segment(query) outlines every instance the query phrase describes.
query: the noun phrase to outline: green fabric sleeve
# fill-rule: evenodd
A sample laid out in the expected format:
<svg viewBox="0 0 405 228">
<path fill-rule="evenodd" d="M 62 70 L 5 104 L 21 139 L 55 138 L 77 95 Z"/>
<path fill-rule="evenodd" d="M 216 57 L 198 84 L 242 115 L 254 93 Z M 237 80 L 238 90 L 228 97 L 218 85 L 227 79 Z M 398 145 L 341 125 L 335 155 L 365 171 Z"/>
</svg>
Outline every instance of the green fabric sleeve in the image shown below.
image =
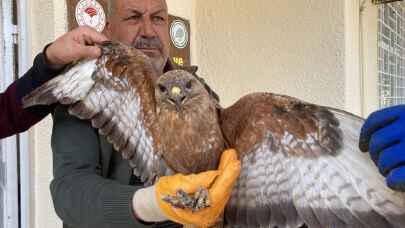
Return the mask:
<svg viewBox="0 0 405 228">
<path fill-rule="evenodd" d="M 92 128 L 91 123 L 87 121 L 80 120 L 68 114 L 64 107 L 59 106 L 55 110 L 53 117 L 54 120 L 51 145 L 52 145 L 53 156 L 54 178 L 51 183 L 50 187 L 56 213 L 67 224 L 75 225 L 100 224 L 138 224 L 132 212 L 132 198 L 134 193 L 139 187 L 124 185 L 113 180 L 107 179 L 101 176 L 100 153 L 100 147 L 98 134 L 96 129 Z"/>
</svg>

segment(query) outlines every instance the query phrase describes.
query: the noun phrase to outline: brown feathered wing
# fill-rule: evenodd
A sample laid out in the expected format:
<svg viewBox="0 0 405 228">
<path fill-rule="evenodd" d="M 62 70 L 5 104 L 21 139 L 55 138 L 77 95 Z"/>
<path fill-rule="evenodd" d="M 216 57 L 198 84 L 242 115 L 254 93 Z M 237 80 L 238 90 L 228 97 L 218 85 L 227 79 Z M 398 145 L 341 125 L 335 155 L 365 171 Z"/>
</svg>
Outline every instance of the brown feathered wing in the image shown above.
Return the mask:
<svg viewBox="0 0 405 228">
<path fill-rule="evenodd" d="M 23 99 L 23 105 L 26 107 L 39 104 L 47 105 L 57 103 L 69 105 L 69 113 L 82 119 L 89 119 L 94 127 L 99 129 L 100 133 L 107 136 L 108 140 L 114 145 L 115 150 L 120 151 L 124 158 L 128 159 L 136 175 L 141 176 L 142 180 L 148 183 L 152 183 L 156 176 L 162 175 L 166 170 L 166 166 L 160 156 L 157 142 L 158 138 L 153 131 L 154 118 L 154 86 L 155 74 L 149 59 L 139 51 L 117 43 L 107 42 L 102 45 L 103 54 L 98 60 L 84 60 L 76 64 L 64 73 L 45 84 Z"/>
<path fill-rule="evenodd" d="M 363 120 L 346 112 L 304 103 L 291 97 L 261 93 L 246 96 L 230 107 L 221 111 L 221 127 L 230 146 L 238 150 L 242 164 L 241 174 L 225 212 L 227 227 L 298 227 L 304 223 L 313 228 L 340 227 L 355 227 L 374 228 L 405 227 L 405 194 L 392 191 L 386 187 L 384 180 L 367 154 L 361 153 L 357 147 L 359 133 Z"/>
</svg>

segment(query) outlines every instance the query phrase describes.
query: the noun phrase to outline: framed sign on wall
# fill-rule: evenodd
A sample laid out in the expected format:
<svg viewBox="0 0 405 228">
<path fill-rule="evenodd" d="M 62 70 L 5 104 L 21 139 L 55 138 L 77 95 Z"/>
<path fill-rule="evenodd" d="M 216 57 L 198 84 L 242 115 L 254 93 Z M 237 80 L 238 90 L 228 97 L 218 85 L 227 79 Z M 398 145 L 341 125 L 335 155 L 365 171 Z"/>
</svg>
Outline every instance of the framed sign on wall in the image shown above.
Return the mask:
<svg viewBox="0 0 405 228">
<path fill-rule="evenodd" d="M 86 25 L 90 26 L 94 28 L 98 31 L 101 32 L 104 30 L 106 22 L 106 14 L 108 6 L 106 0 L 66 0 L 67 4 L 68 16 L 68 27 L 70 31 L 78 26 Z"/>
<path fill-rule="evenodd" d="M 92 27 L 101 32 L 105 29 L 107 18 L 108 7 L 107 0 L 66 0 L 68 13 L 68 27 L 70 31 L 80 25 L 87 25 Z M 174 15 L 169 15 L 170 52 L 170 60 L 174 63 L 180 66 L 190 66 L 191 62 L 190 57 L 190 24 L 188 20 Z"/>
<path fill-rule="evenodd" d="M 171 41 L 170 56 L 172 62 L 180 66 L 190 66 L 190 25 L 189 21 L 183 18 L 177 16 L 169 15 L 169 32 Z"/>
</svg>

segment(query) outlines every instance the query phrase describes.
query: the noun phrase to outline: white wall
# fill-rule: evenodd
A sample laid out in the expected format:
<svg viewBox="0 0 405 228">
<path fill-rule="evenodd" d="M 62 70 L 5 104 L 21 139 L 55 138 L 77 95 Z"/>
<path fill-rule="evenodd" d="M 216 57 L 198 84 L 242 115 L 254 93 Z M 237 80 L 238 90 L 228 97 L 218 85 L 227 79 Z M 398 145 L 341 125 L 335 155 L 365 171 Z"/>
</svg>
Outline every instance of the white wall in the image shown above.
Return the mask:
<svg viewBox="0 0 405 228">
<path fill-rule="evenodd" d="M 361 15 L 362 21 L 361 25 L 362 37 L 362 61 L 363 61 L 361 65 L 362 69 L 363 94 L 362 98 L 363 108 L 363 115 L 366 116 L 379 108 L 378 83 L 378 39 L 377 35 L 378 31 L 378 7 L 374 5 L 370 4 L 365 4 Z"/>
<path fill-rule="evenodd" d="M 40 228 L 55 228 L 62 227 L 62 223 L 55 214 L 50 194 L 49 185 L 52 178 L 52 152 L 50 146 L 50 138 L 52 126 L 52 119 L 49 117 L 42 121 L 30 133 L 31 144 L 32 146 L 31 151 L 33 159 L 32 167 L 33 183 L 32 193 L 33 199 L 33 227 Z M 66 17 L 64 1 L 58 0 L 38 0 L 34 1 L 28 1 L 30 12 L 31 43 L 32 51 L 32 60 L 37 53 L 41 52 L 45 45 L 53 40 L 60 35 L 64 33 L 66 28 L 65 19 Z"/>
<path fill-rule="evenodd" d="M 378 24 L 377 20 L 378 14 L 378 7 L 369 1 L 357 0 L 345 0 L 345 48 L 346 52 L 345 57 L 345 109 L 365 117 L 374 111 L 378 109 L 378 62 L 377 58 L 378 50 L 377 34 L 378 30 Z"/>
<path fill-rule="evenodd" d="M 196 14 L 197 28 L 198 62 L 201 70 L 200 74 L 205 77 L 215 90 L 219 92 L 225 105 L 230 104 L 243 94 L 255 91 L 267 91 L 286 94 L 316 103 L 344 108 L 344 0 L 282 0 L 226 1 L 206 0 L 197 2 L 197 9 Z"/>
</svg>

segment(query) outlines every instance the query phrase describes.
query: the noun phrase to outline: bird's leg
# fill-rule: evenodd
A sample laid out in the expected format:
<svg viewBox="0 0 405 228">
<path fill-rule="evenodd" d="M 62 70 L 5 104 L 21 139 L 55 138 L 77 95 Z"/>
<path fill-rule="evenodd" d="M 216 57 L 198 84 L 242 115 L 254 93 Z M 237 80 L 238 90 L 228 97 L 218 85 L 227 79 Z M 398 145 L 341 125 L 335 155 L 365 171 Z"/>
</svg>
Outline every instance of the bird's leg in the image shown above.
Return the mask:
<svg viewBox="0 0 405 228">
<path fill-rule="evenodd" d="M 176 191 L 176 195 L 175 196 L 167 195 L 163 196 L 162 199 L 164 201 L 168 203 L 173 207 L 177 208 L 184 209 L 192 207 L 193 203 L 193 199 L 186 193 L 182 190 L 181 189 L 177 189 Z"/>
<path fill-rule="evenodd" d="M 195 202 L 192 209 L 194 213 L 195 212 L 208 207 L 210 206 L 209 196 L 208 198 L 209 193 L 207 189 L 205 188 L 200 187 L 194 194 L 194 198 Z"/>
<path fill-rule="evenodd" d="M 190 209 L 194 212 L 196 212 L 202 209 L 209 207 L 210 205 L 208 194 L 208 190 L 206 188 L 200 187 L 195 193 L 191 194 L 189 194 L 185 192 L 181 189 L 177 189 L 176 192 L 176 196 L 171 196 L 169 195 L 163 196 L 162 200 L 168 203 L 172 206 L 176 208 L 186 209 Z"/>
<path fill-rule="evenodd" d="M 206 188 L 200 187 L 196 192 L 192 194 L 188 194 L 180 189 L 176 189 L 176 196 L 165 195 L 162 199 L 168 203 L 172 206 L 176 208 L 186 209 L 190 209 L 194 212 L 197 212 L 202 209 L 209 207 L 210 205 L 209 196 L 208 198 L 209 193 Z M 214 225 L 208 228 L 223 228 L 224 226 L 223 219 L 224 215 L 222 214 Z M 191 225 L 184 225 L 183 228 L 201 228 Z"/>
</svg>

